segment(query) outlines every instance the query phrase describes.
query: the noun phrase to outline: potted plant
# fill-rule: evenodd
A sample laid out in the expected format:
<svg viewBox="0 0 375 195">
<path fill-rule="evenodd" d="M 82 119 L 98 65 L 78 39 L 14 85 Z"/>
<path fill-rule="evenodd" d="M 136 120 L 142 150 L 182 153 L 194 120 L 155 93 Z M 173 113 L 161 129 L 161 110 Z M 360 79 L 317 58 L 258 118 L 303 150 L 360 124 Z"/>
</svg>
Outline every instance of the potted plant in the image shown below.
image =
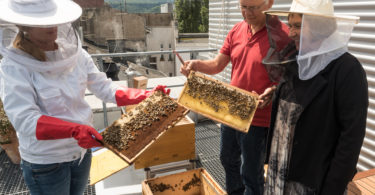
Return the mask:
<svg viewBox="0 0 375 195">
<path fill-rule="evenodd" d="M 18 147 L 19 145 L 18 139 L 15 131 L 13 127 L 5 113 L 2 102 L 0 100 L 0 147 L 3 148 L 12 162 L 15 164 L 19 164 L 21 159 L 20 156 Z"/>
</svg>

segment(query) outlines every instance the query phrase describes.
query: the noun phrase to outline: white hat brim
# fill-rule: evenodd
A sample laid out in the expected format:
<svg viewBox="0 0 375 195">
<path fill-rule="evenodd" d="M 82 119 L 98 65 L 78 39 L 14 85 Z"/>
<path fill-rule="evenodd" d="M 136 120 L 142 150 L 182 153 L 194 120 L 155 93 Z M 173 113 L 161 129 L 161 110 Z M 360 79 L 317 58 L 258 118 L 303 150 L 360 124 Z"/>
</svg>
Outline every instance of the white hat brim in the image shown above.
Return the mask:
<svg viewBox="0 0 375 195">
<path fill-rule="evenodd" d="M 353 20 L 357 23 L 358 23 L 360 18 L 356 16 L 352 16 L 336 15 L 328 15 L 318 14 L 307 12 L 300 12 L 290 11 L 272 10 L 271 10 L 263 12 L 266 14 L 272 15 L 285 16 L 289 16 L 287 15 L 295 13 L 298 14 L 304 14 L 308 15 L 324 17 L 331 18 L 336 18 L 348 20 Z"/>
<path fill-rule="evenodd" d="M 53 12 L 47 13 L 38 13 L 22 14 L 15 12 L 8 7 L 9 0 L 2 0 L 0 3 L 0 20 L 10 23 L 22 26 L 43 27 L 55 26 L 72 22 L 76 20 L 80 17 L 82 13 L 82 9 L 79 5 L 72 1 L 68 0 L 58 0 L 54 1 L 58 7 Z"/>
</svg>

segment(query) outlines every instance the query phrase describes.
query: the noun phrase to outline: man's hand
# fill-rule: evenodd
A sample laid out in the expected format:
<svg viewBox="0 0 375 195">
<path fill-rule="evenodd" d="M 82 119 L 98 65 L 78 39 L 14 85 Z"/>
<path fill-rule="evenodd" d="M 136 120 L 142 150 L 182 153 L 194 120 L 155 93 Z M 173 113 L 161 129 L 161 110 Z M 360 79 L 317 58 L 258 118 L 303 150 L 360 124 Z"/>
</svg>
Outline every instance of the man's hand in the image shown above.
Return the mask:
<svg viewBox="0 0 375 195">
<path fill-rule="evenodd" d="M 198 60 L 189 60 L 184 62 L 186 63 L 182 65 L 180 69 L 180 72 L 187 77 L 188 77 L 188 76 L 192 70 L 195 71 L 197 70 L 195 68 L 198 63 Z"/>
<path fill-rule="evenodd" d="M 227 65 L 230 61 L 230 56 L 220 53 L 214 58 L 216 59 L 204 60 L 188 60 L 181 66 L 180 71 L 181 73 L 187 77 L 190 73 L 192 71 L 200 72 L 206 74 L 213 75 L 218 73 L 222 71 Z"/>
<path fill-rule="evenodd" d="M 272 100 L 273 94 L 274 90 L 275 92 L 276 86 L 272 86 L 266 89 L 265 90 L 259 97 L 259 103 L 258 108 L 262 109 L 270 104 Z"/>
</svg>

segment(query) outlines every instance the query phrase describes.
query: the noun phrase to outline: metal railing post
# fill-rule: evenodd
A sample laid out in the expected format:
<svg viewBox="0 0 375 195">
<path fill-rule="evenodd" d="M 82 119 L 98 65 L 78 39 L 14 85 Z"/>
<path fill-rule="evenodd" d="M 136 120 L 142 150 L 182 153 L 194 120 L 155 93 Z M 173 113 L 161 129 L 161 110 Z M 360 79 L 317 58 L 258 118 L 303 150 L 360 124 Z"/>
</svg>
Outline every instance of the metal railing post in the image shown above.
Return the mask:
<svg viewBox="0 0 375 195">
<path fill-rule="evenodd" d="M 104 122 L 104 126 L 105 128 L 108 127 L 108 118 L 106 104 L 103 100 L 102 104 L 103 106 L 103 112 Z M 99 68 L 101 72 L 104 72 L 103 58 L 101 57 L 96 58 L 98 59 Z"/>
<path fill-rule="evenodd" d="M 197 59 L 197 57 L 199 53 L 198 52 L 194 52 L 194 51 L 190 53 L 190 59 Z"/>
<path fill-rule="evenodd" d="M 99 66 L 99 70 L 102 72 L 104 72 L 104 68 L 103 61 L 102 57 L 98 56 L 100 57 L 97 57 Z"/>
<path fill-rule="evenodd" d="M 105 128 L 108 127 L 108 120 L 107 111 L 106 104 L 103 100 L 102 104 L 103 106 L 103 112 L 104 120 L 104 124 Z"/>
</svg>

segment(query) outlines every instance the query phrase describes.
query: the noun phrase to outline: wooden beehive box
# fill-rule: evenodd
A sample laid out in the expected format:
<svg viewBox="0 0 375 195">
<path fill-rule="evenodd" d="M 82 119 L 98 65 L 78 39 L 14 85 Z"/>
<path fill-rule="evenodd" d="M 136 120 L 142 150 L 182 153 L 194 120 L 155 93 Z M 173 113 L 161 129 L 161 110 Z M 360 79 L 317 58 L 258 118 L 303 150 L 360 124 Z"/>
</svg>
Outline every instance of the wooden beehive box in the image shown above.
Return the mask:
<svg viewBox="0 0 375 195">
<path fill-rule="evenodd" d="M 191 119 L 186 116 L 173 127 L 167 131 L 158 139 L 141 154 L 137 158 L 134 163 L 134 167 L 138 169 L 152 166 L 166 163 L 195 158 L 195 124 Z M 125 161 L 110 150 L 102 149 L 93 153 L 90 174 L 90 186 L 116 173 L 129 166 Z"/>
<path fill-rule="evenodd" d="M 246 133 L 249 129 L 254 115 L 258 105 L 258 95 L 222 82 L 211 78 L 196 72 L 191 72 L 178 100 L 178 103 L 191 110 L 209 118 L 227 125 L 240 131 Z"/>
<path fill-rule="evenodd" d="M 135 161 L 134 164 L 135 169 L 138 169 L 158 165 L 166 163 L 180 161 L 182 160 L 195 159 L 195 124 L 190 118 L 186 116 L 181 120 L 173 127 L 166 132 L 141 154 L 138 157 Z"/>
<path fill-rule="evenodd" d="M 142 189 L 143 195 L 176 195 L 174 194 L 183 195 L 223 195 L 227 194 L 205 169 L 200 168 L 198 169 L 192 170 L 175 174 L 164 176 L 146 180 L 142 182 Z"/>
<path fill-rule="evenodd" d="M 187 114 L 188 110 L 178 104 L 168 96 L 159 91 L 155 91 L 152 95 L 141 102 L 132 110 L 117 120 L 111 125 L 105 129 L 105 131 L 101 133 L 103 137 L 103 145 L 112 151 L 128 163 L 130 164 L 144 151 L 150 146 L 168 129 L 172 127 Z"/>
<path fill-rule="evenodd" d="M 370 170 L 359 172 L 355 175 L 351 182 L 350 181 L 347 187 L 347 194 L 350 195 L 371 195 L 375 194 L 375 169 L 370 169 Z"/>
</svg>

